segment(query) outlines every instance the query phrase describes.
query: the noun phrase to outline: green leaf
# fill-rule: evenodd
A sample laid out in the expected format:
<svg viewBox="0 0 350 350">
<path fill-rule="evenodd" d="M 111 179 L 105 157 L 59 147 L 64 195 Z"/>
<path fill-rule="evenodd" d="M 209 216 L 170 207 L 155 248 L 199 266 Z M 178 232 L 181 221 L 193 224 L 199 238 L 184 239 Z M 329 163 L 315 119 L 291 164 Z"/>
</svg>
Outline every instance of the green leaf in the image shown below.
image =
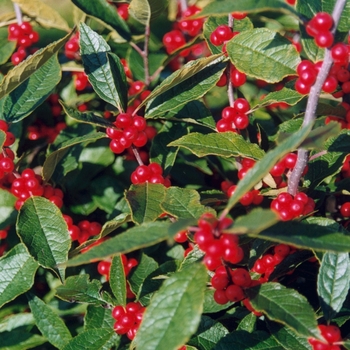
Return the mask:
<svg viewBox="0 0 350 350">
<path fill-rule="evenodd" d="M 257 287 L 249 288 L 245 291 L 254 309 L 267 315 L 269 319 L 282 323 L 289 327 L 302 336 L 309 337 L 320 338 L 320 333 L 317 327 L 316 315 L 305 297 L 293 289 L 287 288 L 278 283 L 267 282 Z"/>
<path fill-rule="evenodd" d="M 100 260 L 116 254 L 127 253 L 139 249 L 157 244 L 171 237 L 171 235 L 167 232 L 170 225 L 168 222 L 150 222 L 139 226 L 133 227 L 122 233 L 92 248 L 88 251 L 68 261 L 66 266 L 76 266 L 89 263 L 95 260 Z"/>
<path fill-rule="evenodd" d="M 230 302 L 223 305 L 216 303 L 213 296 L 215 291 L 212 289 L 207 289 L 205 292 L 204 298 L 203 313 L 207 314 L 208 313 L 215 313 L 226 309 L 233 304 Z"/>
<path fill-rule="evenodd" d="M 279 34 L 266 28 L 255 28 L 257 29 L 248 30 L 240 33 L 227 43 L 227 52 L 232 62 L 238 70 L 252 77 L 264 80 L 271 83 L 279 82 L 285 77 L 291 75 L 295 75 L 296 68 L 300 62 L 300 56 L 290 41 Z"/>
<path fill-rule="evenodd" d="M 259 208 L 255 208 L 246 215 L 238 217 L 234 222 L 232 226 L 231 225 L 228 229 L 224 229 L 225 233 L 242 234 L 257 234 L 267 228 L 275 224 L 279 221 L 279 217 L 275 212 L 268 209 Z"/>
<path fill-rule="evenodd" d="M 238 330 L 229 334 L 220 340 L 216 345 L 215 350 L 225 350 L 229 349 L 242 350 L 284 350 L 284 348 L 278 344 L 276 340 L 269 334 L 267 332 L 261 331 L 252 332 L 252 333 L 242 330 Z"/>
<path fill-rule="evenodd" d="M 32 258 L 23 244 L 18 244 L 5 255 L 0 258 L 0 307 L 30 289 L 34 282 L 34 277 L 39 264 Z"/>
<path fill-rule="evenodd" d="M 10 332 L 6 332 L 2 333 L 0 346 L 0 350 L 21 350 L 34 348 L 39 346 L 47 342 L 46 338 L 43 337 L 37 334 L 34 334 L 22 329 L 18 330 L 14 330 Z"/>
<path fill-rule="evenodd" d="M 7 62 L 13 53 L 16 47 L 16 42 L 12 41 L 9 41 L 6 37 L 5 39 L 1 39 L 0 44 L 0 65 L 2 65 Z"/>
<path fill-rule="evenodd" d="M 124 70 L 117 56 L 111 53 L 111 49 L 103 37 L 98 34 L 85 24 L 81 22 L 80 27 L 80 50 L 85 72 L 88 76 L 89 80 L 99 97 L 114 106 L 120 111 L 124 111 L 127 104 L 127 97 L 126 93 L 127 89 L 126 79 Z"/>
<path fill-rule="evenodd" d="M 134 291 L 135 295 L 139 298 L 142 291 L 142 286 L 148 276 L 158 268 L 158 263 L 152 258 L 143 253 L 142 254 L 140 260 L 139 258 L 139 263 L 132 271 L 128 279 L 129 280 L 132 291 Z"/>
<path fill-rule="evenodd" d="M 35 323 L 32 313 L 24 312 L 23 313 L 13 314 L 9 316 L 7 316 L 0 321 L 0 333 L 7 331 L 10 331 L 20 327 L 30 325 L 34 325 Z"/>
<path fill-rule="evenodd" d="M 73 4 L 75 5 L 88 15 L 95 17 L 105 23 L 118 32 L 119 35 L 127 41 L 131 39 L 130 31 L 124 20 L 116 13 L 115 7 L 111 5 L 107 2 L 103 0 L 97 0 L 93 1 L 87 0 L 72 0 Z"/>
<path fill-rule="evenodd" d="M 331 321 L 338 312 L 340 311 L 348 293 L 350 278 L 350 262 L 348 253 L 338 253 L 326 252 L 323 256 L 318 276 L 317 286 L 317 290 L 324 316 L 327 321 Z"/>
<path fill-rule="evenodd" d="M 72 350 L 81 349 L 88 350 L 105 349 L 105 345 L 110 344 L 111 339 L 115 338 L 115 332 L 113 329 L 102 328 L 98 329 L 89 329 L 84 331 L 80 333 L 69 342 L 62 350 Z"/>
<path fill-rule="evenodd" d="M 256 330 L 257 316 L 253 313 L 251 312 L 243 318 L 240 322 L 237 328 L 237 330 L 241 330 L 246 331 L 250 333 L 254 332 Z"/>
<path fill-rule="evenodd" d="M 43 267 L 51 269 L 57 273 L 62 280 L 64 280 L 65 268 L 57 265 L 65 263 L 68 257 L 68 252 L 71 246 L 71 240 L 66 223 L 59 208 L 47 199 L 40 197 L 30 197 L 24 203 L 19 212 L 16 227 L 17 233 L 20 237 L 22 241 L 27 247 L 29 252 L 38 262 Z"/>
<path fill-rule="evenodd" d="M 232 132 L 224 132 L 222 133 L 211 133 L 209 134 L 193 133 L 186 135 L 175 141 L 171 142 L 168 146 L 177 146 L 186 148 L 198 157 L 203 157 L 209 155 L 215 155 L 226 158 L 239 156 L 256 159 L 261 159 L 265 155 L 264 151 L 260 149 L 258 145 L 245 141 L 242 136 Z"/>
<path fill-rule="evenodd" d="M 105 128 L 114 126 L 112 122 L 92 112 L 81 112 L 78 110 L 74 108 L 70 107 L 60 100 L 59 102 L 62 107 L 64 111 L 69 117 L 78 121 L 86 123 Z"/>
<path fill-rule="evenodd" d="M 107 294 L 100 291 L 102 287 L 100 281 L 93 279 L 91 282 L 88 274 L 84 274 L 76 276 L 71 276 L 66 279 L 63 285 L 56 287 L 56 296 L 63 300 L 70 302 L 86 303 L 91 304 L 105 306 L 109 304 L 109 299 Z"/>
<path fill-rule="evenodd" d="M 161 204 L 162 207 L 165 212 L 177 218 L 193 218 L 198 219 L 203 213 L 207 212 L 211 212 L 215 214 L 214 210 L 201 204 L 200 201 L 200 196 L 196 190 L 188 189 L 177 187 L 171 187 L 167 189 L 165 198 Z"/>
<path fill-rule="evenodd" d="M 15 3 L 18 4 L 22 11 L 28 15 L 43 27 L 54 28 L 62 30 L 67 32 L 71 31 L 65 19 L 61 16 L 59 12 L 52 7 L 38 0 L 11 0 Z"/>
<path fill-rule="evenodd" d="M 9 71 L 2 81 L 0 87 L 0 99 L 15 89 L 33 74 L 61 49 L 64 44 L 68 41 L 72 33 L 70 33 L 61 39 L 50 44 L 44 48 L 37 51 L 32 55 L 30 56 L 24 61 Z"/>
<path fill-rule="evenodd" d="M 116 320 L 112 317 L 112 313 L 110 309 L 107 309 L 99 306 L 95 306 L 91 304 L 89 304 L 87 308 L 86 313 L 84 319 L 84 328 L 85 330 L 94 329 L 98 329 L 105 328 L 109 329 L 113 328 L 115 321 Z"/>
<path fill-rule="evenodd" d="M 159 290 L 152 299 L 143 316 L 143 320 L 134 340 L 135 346 L 145 350 L 160 350 L 166 348 L 175 349 L 183 345 L 196 330 L 199 324 L 203 306 L 204 294 L 207 278 L 207 273 L 203 264 L 196 264 L 190 269 L 183 270 L 174 274 L 164 282 Z M 166 319 L 163 315 L 167 315 Z"/>
<path fill-rule="evenodd" d="M 145 118 L 152 118 L 165 113 L 189 102 L 190 101 L 199 99 L 201 97 L 214 86 L 221 76 L 224 69 L 226 68 L 227 64 L 223 55 L 214 55 L 207 58 L 202 58 L 188 62 L 180 69 L 176 71 L 162 82 L 144 101 L 139 107 L 148 102 L 146 107 Z"/>
<path fill-rule="evenodd" d="M 146 182 L 145 184 L 132 185 L 125 195 L 130 207 L 132 219 L 135 223 L 139 224 L 155 221 L 163 212 L 161 204 L 165 197 L 165 192 L 166 188 L 161 184 L 154 184 Z"/>
<path fill-rule="evenodd" d="M 2 110 L 5 120 L 9 123 L 19 122 L 30 114 L 40 105 L 44 102 L 59 82 L 61 78 L 61 70 L 57 55 L 54 55 L 25 81 L 6 96 L 3 102 Z"/>
<path fill-rule="evenodd" d="M 34 295 L 28 295 L 28 304 L 33 315 L 37 326 L 40 331 L 46 338 L 51 344 L 60 349 L 64 347 L 65 345 L 72 337 L 68 329 L 63 321 L 49 306 L 44 303 L 41 299 Z"/>
<path fill-rule="evenodd" d="M 13 221 L 13 217 L 15 214 L 14 206 L 17 198 L 8 191 L 4 189 L 0 189 L 0 225 L 6 226 L 10 223 L 12 223 L 8 221 Z"/>
<path fill-rule="evenodd" d="M 166 9 L 168 4 L 168 0 L 131 0 L 129 7 L 129 14 L 134 17 L 137 21 L 146 26 L 152 21 L 162 14 Z"/>
<path fill-rule="evenodd" d="M 309 249 L 313 249 L 317 251 L 350 252 L 350 236 L 344 235 L 341 226 L 334 221 L 326 218 L 308 218 L 302 222 L 292 221 L 278 223 L 261 232 L 258 236 L 259 238 L 287 244 L 300 248 Z"/>
<path fill-rule="evenodd" d="M 121 257 L 122 256 L 118 255 L 113 257 L 109 275 L 109 283 L 113 294 L 117 302 L 117 305 L 121 305 L 126 306 L 126 279 L 125 272 Z"/>
</svg>

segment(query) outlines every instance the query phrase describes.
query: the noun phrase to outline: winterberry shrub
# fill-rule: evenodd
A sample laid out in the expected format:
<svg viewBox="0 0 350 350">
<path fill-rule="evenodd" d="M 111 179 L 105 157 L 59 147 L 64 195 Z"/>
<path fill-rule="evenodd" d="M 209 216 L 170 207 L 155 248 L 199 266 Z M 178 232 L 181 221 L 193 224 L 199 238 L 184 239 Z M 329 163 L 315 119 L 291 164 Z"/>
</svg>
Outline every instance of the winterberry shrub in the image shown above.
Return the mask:
<svg viewBox="0 0 350 350">
<path fill-rule="evenodd" d="M 138 349 L 142 350 L 277 349 L 349 349 L 350 313 L 349 295 L 350 269 L 350 130 L 349 7 L 346 1 L 292 0 L 256 1 L 234 0 L 152 0 L 108 1 L 66 0 L 62 11 L 48 5 L 50 0 L 11 1 L 14 10 L 1 14 L 0 87 L 0 349 Z"/>
</svg>

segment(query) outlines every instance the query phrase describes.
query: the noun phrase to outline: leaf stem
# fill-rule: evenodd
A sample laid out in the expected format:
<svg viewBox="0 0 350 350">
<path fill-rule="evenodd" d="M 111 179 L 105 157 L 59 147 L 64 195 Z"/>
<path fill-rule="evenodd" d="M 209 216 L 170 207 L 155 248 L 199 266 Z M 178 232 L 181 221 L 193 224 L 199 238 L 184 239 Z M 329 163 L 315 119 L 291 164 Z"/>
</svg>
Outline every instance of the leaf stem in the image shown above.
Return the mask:
<svg viewBox="0 0 350 350">
<path fill-rule="evenodd" d="M 316 110 L 322 87 L 327 77 L 333 62 L 331 55 L 331 51 L 329 48 L 325 50 L 325 54 L 322 66 L 316 80 L 315 84 L 311 88 L 307 104 L 304 118 L 302 128 L 314 123 L 316 116 Z M 294 196 L 297 192 L 300 179 L 308 162 L 308 151 L 302 148 L 298 149 L 298 156 L 296 164 L 289 179 L 288 186 L 288 192 Z M 337 0 L 332 15 L 334 23 L 332 33 L 334 36 L 342 12 L 346 4 L 346 0 Z"/>
</svg>

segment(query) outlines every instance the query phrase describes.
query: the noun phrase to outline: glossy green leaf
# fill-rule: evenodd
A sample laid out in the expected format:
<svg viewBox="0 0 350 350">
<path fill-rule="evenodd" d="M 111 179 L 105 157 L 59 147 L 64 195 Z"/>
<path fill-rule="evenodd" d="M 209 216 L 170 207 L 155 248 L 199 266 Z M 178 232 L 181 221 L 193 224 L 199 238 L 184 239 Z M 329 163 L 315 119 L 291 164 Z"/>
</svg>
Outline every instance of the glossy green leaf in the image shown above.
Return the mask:
<svg viewBox="0 0 350 350">
<path fill-rule="evenodd" d="M 37 347 L 47 342 L 46 338 L 43 337 L 37 334 L 29 333 L 31 332 L 21 329 L 19 330 L 14 330 L 10 332 L 5 332 L 1 334 L 0 350 L 18 350 L 31 349 Z"/>
<path fill-rule="evenodd" d="M 114 231 L 122 225 L 127 222 L 131 220 L 130 213 L 122 213 L 113 219 L 106 222 L 103 226 L 100 234 L 99 237 L 103 237 Z"/>
<path fill-rule="evenodd" d="M 278 283 L 267 282 L 257 287 L 250 288 L 245 291 L 251 303 L 255 310 L 265 313 L 268 317 L 270 319 L 284 324 L 302 336 L 309 337 L 320 338 L 320 333 L 317 326 L 316 316 L 313 309 L 304 296 L 300 294 L 295 290 L 285 287 Z"/>
<path fill-rule="evenodd" d="M 113 123 L 110 121 L 92 112 L 86 111 L 88 112 L 81 112 L 78 110 L 74 108 L 70 107 L 63 102 L 59 101 L 65 113 L 70 117 L 78 121 L 86 123 L 105 128 L 109 127 L 113 127 Z"/>
<path fill-rule="evenodd" d="M 249 191 L 262 179 L 267 175 L 272 167 L 285 155 L 290 152 L 295 150 L 298 146 L 307 136 L 311 130 L 312 125 L 308 125 L 307 127 L 303 128 L 296 132 L 291 136 L 287 138 L 280 144 L 276 147 L 268 152 L 261 160 L 255 163 L 254 167 L 249 170 L 243 179 L 239 181 L 233 195 L 230 198 L 226 207 L 226 210 L 229 211 L 239 200 L 245 193 Z"/>
<path fill-rule="evenodd" d="M 122 256 L 118 255 L 113 257 L 110 270 L 109 277 L 109 283 L 113 294 L 117 302 L 117 305 L 121 305 L 126 306 L 126 279 L 125 272 L 121 257 Z"/>
<path fill-rule="evenodd" d="M 127 97 L 126 93 L 127 87 L 124 69 L 123 69 L 118 57 L 115 55 L 108 55 L 111 53 L 111 49 L 103 37 L 98 34 L 84 23 L 80 23 L 80 51 L 83 62 L 85 72 L 88 76 L 89 80 L 99 97 L 119 109 L 119 111 L 124 111 L 127 101 Z"/>
<path fill-rule="evenodd" d="M 168 0 L 131 0 L 129 7 L 129 14 L 145 26 L 155 19 L 160 15 L 166 10 L 168 4 Z"/>
<path fill-rule="evenodd" d="M 286 350 L 281 346 L 277 342 L 271 335 L 266 332 L 262 331 L 258 331 L 251 333 L 243 330 L 239 330 L 231 333 L 226 336 L 219 341 L 216 346 L 214 350 L 225 350 L 229 349 L 246 350 Z"/>
<path fill-rule="evenodd" d="M 110 309 L 107 309 L 100 306 L 95 306 L 91 304 L 89 304 L 86 310 L 86 313 L 84 319 L 84 330 L 95 329 L 105 328 L 109 329 L 113 328 L 115 321 L 116 320 L 112 317 L 112 313 Z"/>
<path fill-rule="evenodd" d="M 237 35 L 227 43 L 227 52 L 232 62 L 238 70 L 243 72 L 249 76 L 269 82 L 274 83 L 281 81 L 284 77 L 296 74 L 296 68 L 300 61 L 300 56 L 290 41 L 279 34 L 266 28 L 258 28 L 245 31 Z"/>
<path fill-rule="evenodd" d="M 111 5 L 107 2 L 103 0 L 97 0 L 93 1 L 87 0 L 72 0 L 73 4 L 87 14 L 96 18 L 102 21 L 114 29 L 123 38 L 128 41 L 131 39 L 130 31 L 124 20 L 116 13 L 115 7 Z"/>
<path fill-rule="evenodd" d="M 163 212 L 161 204 L 165 196 L 165 192 L 166 188 L 161 184 L 154 184 L 146 182 L 145 184 L 132 185 L 125 195 L 130 207 L 132 219 L 135 223 L 140 224 L 155 221 Z"/>
<path fill-rule="evenodd" d="M 32 55 L 30 56 L 24 61 L 9 71 L 2 81 L 0 85 L 0 99 L 15 89 L 27 79 L 49 60 L 53 56 L 56 54 L 69 39 L 72 33 L 69 33 L 63 38 L 48 45 L 44 48 L 37 51 Z"/>
<path fill-rule="evenodd" d="M 242 136 L 232 132 L 224 132 L 222 133 L 211 133 L 209 134 L 193 133 L 186 135 L 177 140 L 170 143 L 169 146 L 177 146 L 186 148 L 198 157 L 203 157 L 209 155 L 215 155 L 227 158 L 240 156 L 255 159 L 261 159 L 265 153 L 258 145 L 245 141 Z"/>
<path fill-rule="evenodd" d="M 239 323 L 238 327 L 237 328 L 238 332 L 240 330 L 249 332 L 250 333 L 254 332 L 256 329 L 257 320 L 257 316 L 252 312 L 251 312 L 243 318 Z"/>
<path fill-rule="evenodd" d="M 88 251 L 68 261 L 67 266 L 76 266 L 88 263 L 95 260 L 100 260 L 116 254 L 127 253 L 135 250 L 154 245 L 171 237 L 172 236 L 168 233 L 169 223 L 167 222 L 149 222 L 151 223 L 146 223 L 139 226 L 133 227 L 122 233 L 92 248 Z"/>
<path fill-rule="evenodd" d="M 162 82 L 144 101 L 144 103 L 148 102 L 146 108 L 145 117 L 150 118 L 158 116 L 187 103 L 190 101 L 199 99 L 216 84 L 227 64 L 224 62 L 225 58 L 223 55 L 214 55 L 207 58 L 202 58 L 188 62 L 180 69 L 176 71 Z"/>
<path fill-rule="evenodd" d="M 263 231 L 258 236 L 259 238 L 287 244 L 300 248 L 309 249 L 313 249 L 317 251 L 326 251 L 328 250 L 336 252 L 350 252 L 350 236 L 344 235 L 341 226 L 332 220 L 325 218 L 310 218 L 302 222 L 292 221 L 278 223 Z"/>
<path fill-rule="evenodd" d="M 211 212 L 215 214 L 214 210 L 201 204 L 200 201 L 200 196 L 196 190 L 187 189 L 178 187 L 171 187 L 167 189 L 165 198 L 161 205 L 165 212 L 177 218 L 193 218 L 198 219 L 202 214 L 207 212 Z"/>
<path fill-rule="evenodd" d="M 28 295 L 28 304 L 33 315 L 36 323 L 36 325 L 42 334 L 53 345 L 58 348 L 63 348 L 68 341 L 72 338 L 71 334 L 68 329 L 64 322 L 48 305 L 44 303 L 41 299 L 34 295 Z"/>
<path fill-rule="evenodd" d="M 47 199 L 40 197 L 30 197 L 24 203 L 19 212 L 16 227 L 17 233 L 27 248 L 30 253 L 38 262 L 42 266 L 54 270 L 63 281 L 65 274 L 65 268 L 62 266 L 58 267 L 57 265 L 65 263 L 68 257 L 68 252 L 71 246 L 71 240 L 66 223 L 59 208 Z"/>
<path fill-rule="evenodd" d="M 115 338 L 115 332 L 113 329 L 101 328 L 99 329 L 89 329 L 84 331 L 80 333 L 69 342 L 62 350 L 72 350 L 81 349 L 88 350 L 105 349 L 104 347 L 108 344 L 110 344 L 111 339 Z"/>
<path fill-rule="evenodd" d="M 188 269 L 183 270 L 174 274 L 169 278 L 165 280 L 158 292 L 155 294 L 145 312 L 143 320 L 134 340 L 135 346 L 144 350 L 160 350 L 166 348 L 175 349 L 183 345 L 196 330 L 199 324 L 203 306 L 204 294 L 207 278 L 207 273 L 203 264 L 197 264 Z"/>
<path fill-rule="evenodd" d="M 104 306 L 109 304 L 109 299 L 107 293 L 101 293 L 102 286 L 100 281 L 94 279 L 90 282 L 90 276 L 86 274 L 83 274 L 75 276 L 71 276 L 66 279 L 63 285 L 56 287 L 56 296 L 63 300 L 70 302 L 74 302 L 85 303 Z"/>
<path fill-rule="evenodd" d="M 20 327 L 30 325 L 34 325 L 35 323 L 32 313 L 24 312 L 22 313 L 14 314 L 6 317 L 0 321 L 0 333 L 7 331 L 9 331 L 8 332 Z"/>
<path fill-rule="evenodd" d="M 1 39 L 0 44 L 0 63 L 1 65 L 7 62 L 13 53 L 16 47 L 16 43 L 13 41 L 9 41 L 6 37 L 5 39 Z"/>
<path fill-rule="evenodd" d="M 54 55 L 25 81 L 6 96 L 3 103 L 2 110 L 5 120 L 10 123 L 19 122 L 30 114 L 40 105 L 44 102 L 61 79 L 61 70 L 57 55 Z"/>
<path fill-rule="evenodd" d="M 5 255 L 0 258 L 0 306 L 2 306 L 25 292 L 31 288 L 34 282 L 34 278 L 38 265 L 37 263 L 28 252 L 24 245 L 20 243 L 14 247 Z"/>
<path fill-rule="evenodd" d="M 331 321 L 338 312 L 340 311 L 348 293 L 350 278 L 350 262 L 348 253 L 340 253 L 326 252 L 323 256 L 318 276 L 317 286 L 317 290 L 324 316 L 327 321 Z"/>
<path fill-rule="evenodd" d="M 3 226 L 1 225 L 7 226 L 5 225 L 12 223 L 8 221 L 14 221 L 15 210 L 14 207 L 17 198 L 8 191 L 4 189 L 0 189 L 0 225 Z"/>
</svg>

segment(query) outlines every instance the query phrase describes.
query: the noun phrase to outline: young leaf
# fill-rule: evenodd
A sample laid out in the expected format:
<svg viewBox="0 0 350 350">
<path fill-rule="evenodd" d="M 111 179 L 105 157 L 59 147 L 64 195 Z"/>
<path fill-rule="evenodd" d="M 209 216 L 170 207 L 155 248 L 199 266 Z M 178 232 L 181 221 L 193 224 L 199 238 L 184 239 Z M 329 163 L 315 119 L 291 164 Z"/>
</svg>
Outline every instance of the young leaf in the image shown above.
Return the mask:
<svg viewBox="0 0 350 350">
<path fill-rule="evenodd" d="M 72 339 L 71 334 L 63 321 L 54 311 L 39 298 L 37 296 L 30 294 L 28 297 L 28 304 L 34 317 L 36 325 L 40 331 L 47 339 L 51 344 L 60 349 L 64 347 L 66 343 Z"/>
<path fill-rule="evenodd" d="M 116 13 L 115 7 L 111 5 L 107 2 L 103 0 L 96 0 L 92 1 L 88 0 L 72 0 L 73 4 L 75 5 L 88 15 L 95 17 L 108 25 L 117 31 L 119 35 L 127 41 L 131 40 L 131 34 L 129 28 L 126 24 L 124 20 Z"/>
<path fill-rule="evenodd" d="M 25 246 L 20 242 L 5 255 L 0 258 L 0 307 L 22 294 L 31 288 L 34 282 L 34 277 L 39 264 L 29 254 Z"/>
<path fill-rule="evenodd" d="M 175 349 L 183 345 L 196 330 L 199 324 L 203 306 L 204 296 L 204 291 L 206 286 L 207 274 L 205 267 L 201 264 L 195 264 L 189 269 L 185 269 L 174 274 L 164 282 L 159 290 L 154 296 L 143 317 L 143 320 L 134 340 L 135 347 L 145 350 L 152 350 L 168 348 Z M 168 315 L 165 319 L 164 315 Z"/>
<path fill-rule="evenodd" d="M 71 31 L 65 19 L 53 8 L 42 2 L 38 0 L 11 0 L 15 3 L 19 5 L 23 12 L 24 12 L 32 18 L 38 23 L 44 27 L 54 28 L 62 30 L 67 32 Z"/>
<path fill-rule="evenodd" d="M 121 257 L 122 256 L 118 255 L 113 257 L 109 276 L 109 283 L 114 296 L 117 302 L 117 305 L 121 305 L 126 306 L 126 279 L 125 272 Z"/>
<path fill-rule="evenodd" d="M 320 333 L 317 327 L 316 315 L 306 298 L 293 289 L 287 288 L 278 283 L 267 282 L 257 287 L 250 288 L 245 291 L 254 309 L 267 315 L 269 319 L 282 323 L 292 329 L 299 334 L 306 337 L 320 338 Z"/>
<path fill-rule="evenodd" d="M 348 293 L 350 278 L 350 262 L 348 253 L 340 253 L 326 252 L 323 256 L 318 276 L 317 286 L 317 290 L 324 316 L 327 321 L 331 321 L 339 311 L 340 311 Z"/>
<path fill-rule="evenodd" d="M 0 99 L 11 92 L 21 84 L 33 74 L 53 56 L 56 54 L 69 39 L 72 34 L 72 32 L 61 39 L 50 44 L 44 48 L 37 51 L 32 55 L 30 56 L 24 61 L 9 71 L 2 81 L 0 87 Z"/>
<path fill-rule="evenodd" d="M 161 204 L 165 197 L 165 193 L 166 188 L 161 184 L 154 184 L 146 182 L 145 184 L 132 185 L 125 195 L 130 207 L 132 219 L 135 223 L 139 224 L 155 221 L 163 212 Z"/>
<path fill-rule="evenodd" d="M 2 112 L 6 121 L 10 123 L 19 122 L 30 114 L 40 105 L 44 102 L 59 82 L 61 78 L 61 70 L 57 55 L 54 55 L 26 80 L 7 95 L 4 99 L 2 108 Z"/>
<path fill-rule="evenodd" d="M 80 27 L 80 50 L 85 72 L 88 76 L 89 80 L 97 94 L 104 100 L 114 106 L 120 111 L 123 111 L 126 106 L 126 99 L 125 92 L 127 89 L 124 69 L 123 69 L 121 64 L 118 64 L 118 57 L 114 55 L 108 55 L 112 50 L 103 37 L 98 34 L 85 24 L 81 22 Z M 118 75 L 112 74 L 117 72 L 119 73 Z"/>
<path fill-rule="evenodd" d="M 133 227 L 122 233 L 92 248 L 86 252 L 68 261 L 66 266 L 76 266 L 89 263 L 95 260 L 100 260 L 116 254 L 127 253 L 139 249 L 157 244 L 171 237 L 171 234 L 168 233 L 168 229 L 170 225 L 168 222 L 152 222 Z"/>
<path fill-rule="evenodd" d="M 19 212 L 16 227 L 17 233 L 28 249 L 30 253 L 38 262 L 42 266 L 54 270 L 63 281 L 65 274 L 65 268 L 61 266 L 57 267 L 57 265 L 65 263 L 68 258 L 68 252 L 71 246 L 71 239 L 69 234 L 67 225 L 58 207 L 47 199 L 40 197 L 30 197 L 24 203 Z"/>
<path fill-rule="evenodd" d="M 165 198 L 161 205 L 164 211 L 174 217 L 179 218 L 193 218 L 198 219 L 202 214 L 206 212 L 210 212 L 215 213 L 211 208 L 203 206 L 200 202 L 200 196 L 196 190 L 187 189 L 178 187 L 171 187 L 167 189 Z"/>
<path fill-rule="evenodd" d="M 279 34 L 266 28 L 257 28 L 242 32 L 229 41 L 227 45 L 227 51 L 232 62 L 238 70 L 248 75 L 272 83 L 280 82 L 284 77 L 291 75 L 295 75 L 296 68 L 300 61 L 300 56 L 290 41 Z"/>
<path fill-rule="evenodd" d="M 202 157 L 209 155 L 215 155 L 226 158 L 239 156 L 256 159 L 261 159 L 265 153 L 255 144 L 245 141 L 242 136 L 232 132 L 225 132 L 221 133 L 211 133 L 209 134 L 193 133 L 186 135 L 175 141 L 171 142 L 168 146 L 174 146 L 183 147 L 187 149 L 197 156 Z"/>
</svg>

